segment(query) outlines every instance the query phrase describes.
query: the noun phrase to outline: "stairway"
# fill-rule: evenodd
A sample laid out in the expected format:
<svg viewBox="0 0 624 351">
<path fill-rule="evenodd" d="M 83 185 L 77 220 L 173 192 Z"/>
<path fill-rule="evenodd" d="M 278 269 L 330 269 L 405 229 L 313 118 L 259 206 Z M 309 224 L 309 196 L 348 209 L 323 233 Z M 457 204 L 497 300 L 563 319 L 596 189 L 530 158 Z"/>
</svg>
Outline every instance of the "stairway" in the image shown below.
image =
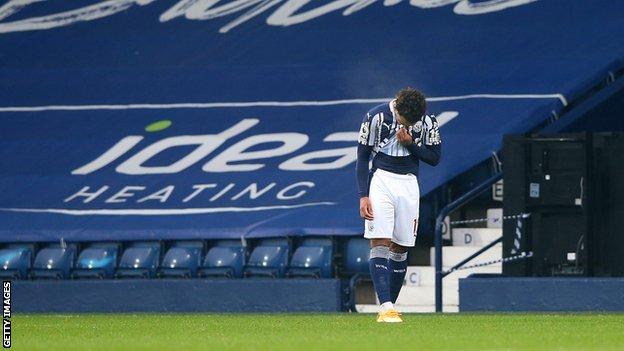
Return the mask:
<svg viewBox="0 0 624 351">
<path fill-rule="evenodd" d="M 399 311 L 408 313 L 427 312 L 435 312 L 435 248 L 431 247 L 430 266 L 409 266 L 404 284 L 396 305 Z M 444 270 L 448 269 L 463 260 L 502 235 L 502 221 L 488 221 L 488 228 L 452 228 L 452 246 L 444 246 L 442 251 Z M 459 312 L 459 303 L 458 280 L 474 273 L 502 273 L 502 263 L 496 263 L 491 265 L 456 271 L 447 276 L 443 280 L 443 312 Z M 502 245 L 498 244 L 466 264 L 468 265 L 502 259 Z M 358 312 L 368 313 L 376 313 L 378 309 L 377 305 L 356 305 Z"/>
</svg>

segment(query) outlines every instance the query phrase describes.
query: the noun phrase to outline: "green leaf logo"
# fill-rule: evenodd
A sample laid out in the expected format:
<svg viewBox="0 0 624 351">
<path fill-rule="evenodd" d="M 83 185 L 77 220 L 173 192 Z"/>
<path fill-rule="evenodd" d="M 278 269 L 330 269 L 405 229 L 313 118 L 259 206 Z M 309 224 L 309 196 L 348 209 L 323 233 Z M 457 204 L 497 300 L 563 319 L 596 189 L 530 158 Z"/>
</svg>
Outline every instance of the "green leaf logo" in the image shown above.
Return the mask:
<svg viewBox="0 0 624 351">
<path fill-rule="evenodd" d="M 172 124 L 173 123 L 169 120 L 161 120 L 156 122 L 155 122 L 148 125 L 145 129 L 145 131 L 150 132 L 158 132 L 163 130 L 171 126 Z"/>
</svg>

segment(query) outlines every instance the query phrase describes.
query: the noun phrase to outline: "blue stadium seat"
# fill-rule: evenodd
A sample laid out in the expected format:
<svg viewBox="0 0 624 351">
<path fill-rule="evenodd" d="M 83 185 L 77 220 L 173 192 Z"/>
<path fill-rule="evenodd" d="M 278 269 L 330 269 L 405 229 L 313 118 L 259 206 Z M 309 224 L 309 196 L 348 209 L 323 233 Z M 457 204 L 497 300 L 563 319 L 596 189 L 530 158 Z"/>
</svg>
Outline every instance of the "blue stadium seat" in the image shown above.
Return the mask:
<svg viewBox="0 0 624 351">
<path fill-rule="evenodd" d="M 0 278 L 7 280 L 20 279 L 26 279 L 28 276 L 28 271 L 31 267 L 32 255 L 33 251 L 31 247 L 17 246 L 10 246 L 0 250 Z"/>
<path fill-rule="evenodd" d="M 306 238 L 296 250 L 293 254 L 289 268 L 286 275 L 290 277 L 332 278 L 333 243 L 330 238 Z"/>
<path fill-rule="evenodd" d="M 368 240 L 361 237 L 347 239 L 344 249 L 344 265 L 343 274 L 350 276 L 349 287 L 349 304 L 348 308 L 352 311 L 356 311 L 355 306 L 355 289 L 358 283 L 363 280 L 370 280 L 369 264 L 370 244 Z"/>
<path fill-rule="evenodd" d="M 30 271 L 30 277 L 34 279 L 64 279 L 69 278 L 70 272 L 74 265 L 75 256 L 76 250 L 74 246 L 62 247 L 58 246 L 42 248 L 37 254 L 32 268 Z"/>
<path fill-rule="evenodd" d="M 357 237 L 359 238 L 351 238 L 347 240 L 344 252 L 344 273 L 348 275 L 358 274 L 369 274 L 369 263 L 370 245 L 367 239 Z"/>
<path fill-rule="evenodd" d="M 158 276 L 164 278 L 188 278 L 195 277 L 197 272 L 198 267 L 200 264 L 202 249 L 197 247 L 173 247 L 168 250 L 163 259 L 161 267 L 158 271 Z"/>
<path fill-rule="evenodd" d="M 207 252 L 204 262 L 199 272 L 199 277 L 215 277 L 238 278 L 242 277 L 245 258 L 245 249 L 239 240 L 225 240 L 219 241 Z"/>
<path fill-rule="evenodd" d="M 118 245 L 108 243 L 106 244 L 94 244 L 87 248 L 86 248 L 80 253 L 76 263 L 76 268 L 72 269 L 71 277 L 75 279 L 99 279 L 112 278 L 116 267 L 118 250 Z"/>
<path fill-rule="evenodd" d="M 129 247 L 125 250 L 120 260 L 119 267 L 116 272 L 115 276 L 118 278 L 151 278 L 155 277 L 158 264 L 160 257 L 160 243 L 136 243 Z"/>
<path fill-rule="evenodd" d="M 258 245 L 253 250 L 244 271 L 244 277 L 261 277 L 280 278 L 284 277 L 286 268 L 288 262 L 289 244 L 287 239 L 265 239 L 260 241 Z"/>
</svg>

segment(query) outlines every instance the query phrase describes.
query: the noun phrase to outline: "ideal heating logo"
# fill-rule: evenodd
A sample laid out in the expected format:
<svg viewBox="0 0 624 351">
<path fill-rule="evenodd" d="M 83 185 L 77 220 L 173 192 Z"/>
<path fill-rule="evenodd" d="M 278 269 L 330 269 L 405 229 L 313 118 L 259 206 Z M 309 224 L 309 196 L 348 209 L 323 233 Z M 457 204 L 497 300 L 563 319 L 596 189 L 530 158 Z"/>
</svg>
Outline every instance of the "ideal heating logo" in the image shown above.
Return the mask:
<svg viewBox="0 0 624 351">
<path fill-rule="evenodd" d="M 220 153 L 205 161 L 216 149 L 234 137 L 248 130 L 259 123 L 259 119 L 244 119 L 234 125 L 216 134 L 190 135 L 181 135 L 164 138 L 142 148 L 137 147 L 145 137 L 140 135 L 125 136 L 114 145 L 91 161 L 73 170 L 71 174 L 79 176 L 91 175 L 108 166 L 114 166 L 117 173 L 136 176 L 141 175 L 155 175 L 178 174 L 202 162 L 201 171 L 214 174 L 233 172 L 253 172 L 266 167 L 262 160 L 292 154 L 306 145 L 310 139 L 308 135 L 294 132 L 259 134 L 248 137 L 235 143 Z M 243 184 L 233 183 L 207 183 L 182 186 L 170 185 L 156 189 L 151 189 L 142 185 L 134 184 L 115 189 L 108 185 L 87 185 L 65 198 L 64 203 L 88 203 L 120 204 L 133 202 L 139 204 L 163 204 L 172 202 L 173 197 L 182 204 L 209 203 L 220 201 L 267 200 L 274 202 L 286 202 L 304 197 L 317 184 L 312 180 L 301 180 L 279 184 L 269 179 L 262 181 Z M 327 143 L 340 142 L 353 142 L 352 146 L 313 151 L 293 156 L 280 163 L 278 169 L 282 171 L 294 171 L 333 170 L 345 167 L 355 162 L 357 132 L 336 132 L 328 135 L 322 140 Z M 192 150 L 180 158 L 166 165 L 147 166 L 148 162 L 167 150 L 181 146 L 192 147 Z M 162 120 L 151 124 L 144 129 L 148 132 L 159 132 L 172 126 L 172 121 Z M 277 147 L 253 151 L 247 151 L 257 145 L 277 142 Z M 126 159 L 122 162 L 118 162 L 122 157 Z"/>
<path fill-rule="evenodd" d="M 117 166 L 116 172 L 128 175 L 171 174 L 179 173 L 203 160 L 228 140 L 248 130 L 259 123 L 259 119 L 244 119 L 233 126 L 217 134 L 191 135 L 184 135 L 165 138 L 145 147 Z M 257 160 L 287 155 L 299 150 L 309 142 L 308 134 L 291 132 L 282 133 L 259 134 L 241 140 L 207 162 L 202 167 L 203 171 L 211 173 L 238 172 L 251 172 L 263 168 L 265 164 L 259 163 L 231 164 L 232 162 Z M 296 171 L 330 170 L 342 168 L 355 161 L 355 147 L 344 147 L 336 149 L 321 150 L 300 155 L 282 162 L 279 166 L 279 170 Z M 113 146 L 90 162 L 72 171 L 73 175 L 88 175 L 110 165 L 136 147 L 145 137 L 138 135 L 130 135 L 120 140 Z M 164 151 L 180 146 L 194 146 L 193 151 L 176 161 L 166 166 L 144 166 L 148 161 Z M 323 142 L 356 142 L 357 132 L 336 132 L 326 136 Z M 159 131 L 167 128 L 171 125 L 171 121 L 159 121 L 147 127 L 146 131 Z M 255 146 L 266 143 L 280 143 L 280 147 L 258 151 L 245 151 Z M 334 158 L 330 163 L 310 163 L 311 159 Z"/>
</svg>

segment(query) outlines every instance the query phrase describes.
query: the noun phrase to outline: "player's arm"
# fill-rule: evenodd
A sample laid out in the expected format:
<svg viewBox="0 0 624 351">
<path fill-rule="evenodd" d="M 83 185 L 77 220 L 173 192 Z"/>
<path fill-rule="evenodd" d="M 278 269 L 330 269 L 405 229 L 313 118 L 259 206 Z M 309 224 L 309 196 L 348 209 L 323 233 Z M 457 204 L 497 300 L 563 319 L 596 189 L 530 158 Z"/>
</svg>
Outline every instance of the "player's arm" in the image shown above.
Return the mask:
<svg viewBox="0 0 624 351">
<path fill-rule="evenodd" d="M 368 166 L 373 147 L 371 146 L 359 144 L 358 146 L 357 153 L 356 170 L 357 176 L 358 192 L 360 200 L 360 216 L 365 219 L 370 220 L 373 218 L 371 201 L 368 196 L 369 184 L 369 166 Z"/>
<path fill-rule="evenodd" d="M 368 197 L 369 169 L 369 162 L 373 147 L 366 145 L 358 144 L 357 150 L 357 154 L 356 169 L 357 174 L 358 194 L 360 198 L 364 197 Z"/>
<path fill-rule="evenodd" d="M 436 166 L 439 162 L 441 157 L 441 144 L 435 145 L 426 145 L 423 143 L 418 146 L 414 141 L 413 143 L 406 146 L 406 147 L 412 156 L 417 158 L 432 166 Z"/>
<path fill-rule="evenodd" d="M 414 141 L 405 130 L 403 133 L 408 135 L 407 142 L 403 143 L 410 153 L 412 157 L 415 157 L 430 165 L 435 166 L 440 162 L 441 156 L 441 141 L 438 123 L 434 116 L 427 116 L 423 125 L 424 130 L 422 140 L 418 138 Z"/>
<path fill-rule="evenodd" d="M 372 207 L 368 198 L 369 184 L 369 162 L 374 146 L 377 142 L 379 133 L 378 132 L 381 125 L 381 120 L 379 116 L 371 116 L 367 114 L 362 123 L 360 129 L 358 140 L 356 167 L 356 174 L 358 189 L 358 193 L 360 200 L 360 215 L 366 219 L 372 219 Z"/>
</svg>

